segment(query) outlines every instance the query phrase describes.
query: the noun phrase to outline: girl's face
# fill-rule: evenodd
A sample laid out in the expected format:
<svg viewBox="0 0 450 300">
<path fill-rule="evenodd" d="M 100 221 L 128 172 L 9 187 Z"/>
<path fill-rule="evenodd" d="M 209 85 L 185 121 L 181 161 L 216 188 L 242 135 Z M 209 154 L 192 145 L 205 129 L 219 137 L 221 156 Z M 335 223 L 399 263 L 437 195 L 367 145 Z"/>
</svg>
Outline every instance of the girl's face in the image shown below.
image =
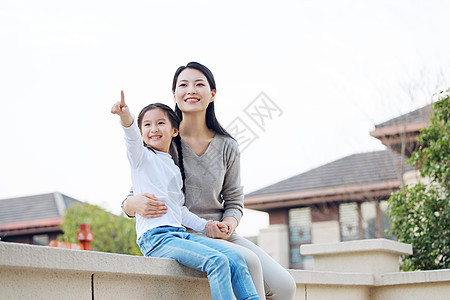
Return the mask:
<svg viewBox="0 0 450 300">
<path fill-rule="evenodd" d="M 141 134 L 145 143 L 149 146 L 158 151 L 164 152 L 168 152 L 173 137 L 177 136 L 178 130 L 172 126 L 168 117 L 166 113 L 162 109 L 158 108 L 155 108 L 150 110 L 145 113 L 142 119 L 141 130 Z"/>
<path fill-rule="evenodd" d="M 205 111 L 209 104 L 209 103 L 214 101 L 216 91 L 211 89 L 206 76 L 201 72 L 195 69 L 187 68 L 181 72 L 178 77 L 174 94 L 174 99 L 180 110 L 184 113 Z"/>
</svg>

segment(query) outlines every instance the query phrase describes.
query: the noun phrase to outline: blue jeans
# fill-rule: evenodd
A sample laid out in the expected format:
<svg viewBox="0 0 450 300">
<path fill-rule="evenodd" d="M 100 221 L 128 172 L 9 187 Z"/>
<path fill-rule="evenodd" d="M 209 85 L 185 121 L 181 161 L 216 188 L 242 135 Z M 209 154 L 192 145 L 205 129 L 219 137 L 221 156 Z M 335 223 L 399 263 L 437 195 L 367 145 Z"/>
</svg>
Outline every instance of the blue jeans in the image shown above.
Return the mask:
<svg viewBox="0 0 450 300">
<path fill-rule="evenodd" d="M 223 245 L 213 240 L 185 232 L 185 228 L 166 226 L 161 226 L 147 231 L 137 240 L 141 251 L 145 256 L 171 258 L 186 266 L 206 273 L 209 281 L 212 298 L 216 300 L 222 299 L 226 300 L 238 299 L 259 299 L 244 258 L 239 252 L 225 245 Z"/>
</svg>

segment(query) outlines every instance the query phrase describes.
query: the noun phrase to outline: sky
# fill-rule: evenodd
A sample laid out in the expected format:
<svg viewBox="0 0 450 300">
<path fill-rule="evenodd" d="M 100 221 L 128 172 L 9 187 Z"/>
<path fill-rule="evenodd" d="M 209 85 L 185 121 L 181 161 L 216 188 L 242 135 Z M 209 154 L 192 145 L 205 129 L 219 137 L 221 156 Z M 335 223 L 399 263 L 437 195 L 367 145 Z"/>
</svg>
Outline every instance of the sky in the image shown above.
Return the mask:
<svg viewBox="0 0 450 300">
<path fill-rule="evenodd" d="M 124 90 L 129 108 L 135 113 L 150 102 L 162 102 L 174 107 L 171 85 L 175 69 L 193 60 L 209 67 L 215 76 L 217 87 L 215 104 L 217 117 L 224 127 L 240 135 L 242 185 L 248 193 L 351 154 L 385 149 L 380 142 L 368 134 L 377 124 L 430 103 L 433 94 L 450 86 L 450 17 L 450 1 L 381 0 L 377 1 L 355 0 L 275 1 L 177 1 L 173 0 L 145 1 L 105 1 L 101 0 L 61 1 L 2 0 L 0 6 L 0 88 L 1 96 L 0 199 L 59 191 L 79 200 L 99 205 L 112 213 L 120 213 L 120 204 L 131 186 L 130 174 L 121 130 L 117 118 L 110 113 L 111 106 L 120 99 L 120 90 Z M 237 231 L 245 236 L 256 235 L 260 229 L 268 226 L 268 214 L 246 210 Z"/>
</svg>

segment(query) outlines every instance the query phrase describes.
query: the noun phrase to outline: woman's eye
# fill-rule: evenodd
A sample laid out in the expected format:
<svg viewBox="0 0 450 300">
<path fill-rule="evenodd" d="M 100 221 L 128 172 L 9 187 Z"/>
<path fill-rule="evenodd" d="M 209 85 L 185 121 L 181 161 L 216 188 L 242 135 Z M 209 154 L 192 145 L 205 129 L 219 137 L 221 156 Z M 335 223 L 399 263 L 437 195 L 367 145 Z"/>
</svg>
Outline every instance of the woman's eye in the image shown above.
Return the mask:
<svg viewBox="0 0 450 300">
<path fill-rule="evenodd" d="M 161 121 L 157 123 L 159 124 L 157 125 L 163 125 L 165 123 Z"/>
<path fill-rule="evenodd" d="M 198 83 L 197 86 L 204 86 L 204 84 L 202 83 Z"/>
<path fill-rule="evenodd" d="M 185 85 L 187 84 L 183 83 L 178 86 L 181 87 L 187 86 Z"/>
</svg>

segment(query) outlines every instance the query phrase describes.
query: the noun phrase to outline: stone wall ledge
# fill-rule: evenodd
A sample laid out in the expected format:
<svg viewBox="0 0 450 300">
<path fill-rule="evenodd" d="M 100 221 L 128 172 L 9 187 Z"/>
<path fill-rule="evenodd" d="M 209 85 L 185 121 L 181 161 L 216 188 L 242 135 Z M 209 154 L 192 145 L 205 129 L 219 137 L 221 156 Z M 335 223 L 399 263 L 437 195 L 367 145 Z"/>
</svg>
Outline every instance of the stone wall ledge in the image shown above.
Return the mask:
<svg viewBox="0 0 450 300">
<path fill-rule="evenodd" d="M 375 286 L 388 286 L 408 284 L 415 284 L 438 283 L 443 283 L 447 282 L 450 286 L 450 269 L 443 269 L 439 270 L 425 271 L 401 272 L 387 273 L 375 276 Z"/>
<path fill-rule="evenodd" d="M 205 279 L 206 277 L 204 273 L 185 267 L 172 259 L 160 258 L 147 258 L 140 256 L 126 255 L 92 251 L 85 251 L 48 247 L 14 243 L 0 242 L 0 268 L 27 269 L 61 271 L 68 271 L 102 274 L 153 276 L 179 277 Z M 340 285 L 358 285 L 363 286 L 374 285 L 374 279 L 373 274 L 367 273 L 367 274 L 347 272 L 336 272 L 316 271 L 294 270 L 289 270 L 297 283 L 325 285 L 325 284 Z"/>
<path fill-rule="evenodd" d="M 103 273 L 137 275 L 181 277 L 192 278 L 206 278 L 205 273 L 185 267 L 172 259 L 160 258 L 153 258 L 149 259 L 141 256 L 126 255 L 100 252 L 75 250 L 6 242 L 0 242 L 0 267 L 3 268 L 37 269 L 57 271 L 71 271 L 93 273 Z"/>
<path fill-rule="evenodd" d="M 375 285 L 374 275 L 370 273 L 363 273 L 341 272 L 314 271 L 296 270 L 290 269 L 289 271 L 294 278 L 297 284 L 326 285 L 353 286 L 371 286 Z"/>
<path fill-rule="evenodd" d="M 154 258 L 89 251 L 72 250 L 12 243 L 0 242 L 0 285 L 2 289 L 1 299 L 32 299 L 36 298 L 47 299 L 150 299 L 171 300 L 175 299 L 192 300 L 211 299 L 208 282 L 204 273 L 183 266 L 172 259 Z M 296 300 L 322 300 L 326 299 L 365 300 L 447 299 L 450 294 L 450 270 L 407 272 L 386 272 L 378 273 L 346 271 L 316 270 L 312 271 L 300 270 L 289 270 L 297 284 Z M 349 260 L 350 264 L 355 264 L 353 261 Z M 398 259 L 392 263 L 398 263 Z"/>
</svg>

